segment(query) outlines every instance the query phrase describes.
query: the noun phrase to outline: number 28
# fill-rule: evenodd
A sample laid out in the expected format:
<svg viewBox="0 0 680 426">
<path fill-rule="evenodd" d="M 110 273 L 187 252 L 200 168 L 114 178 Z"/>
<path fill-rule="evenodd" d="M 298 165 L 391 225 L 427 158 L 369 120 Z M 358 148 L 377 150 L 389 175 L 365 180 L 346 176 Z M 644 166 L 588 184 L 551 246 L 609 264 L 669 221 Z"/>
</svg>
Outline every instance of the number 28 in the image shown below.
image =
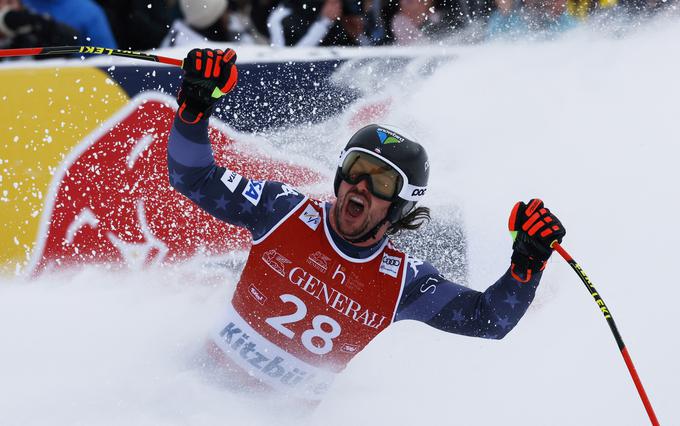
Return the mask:
<svg viewBox="0 0 680 426">
<path fill-rule="evenodd" d="M 331 351 L 333 347 L 333 343 L 332 339 L 340 335 L 341 331 L 341 325 L 335 320 L 325 315 L 317 315 L 312 320 L 312 328 L 303 332 L 301 336 L 301 341 L 304 347 L 311 352 L 317 355 L 323 355 Z M 304 302 L 296 296 L 289 294 L 284 294 L 279 297 L 285 303 L 293 303 L 297 310 L 291 314 L 267 318 L 265 321 L 276 330 L 290 339 L 295 338 L 295 333 L 291 330 L 285 327 L 285 324 L 296 322 L 304 319 L 307 313 L 307 308 Z M 314 345 L 313 338 L 319 339 L 324 343 L 320 346 Z M 321 327 L 325 324 L 329 325 L 331 329 L 328 332 Z"/>
</svg>

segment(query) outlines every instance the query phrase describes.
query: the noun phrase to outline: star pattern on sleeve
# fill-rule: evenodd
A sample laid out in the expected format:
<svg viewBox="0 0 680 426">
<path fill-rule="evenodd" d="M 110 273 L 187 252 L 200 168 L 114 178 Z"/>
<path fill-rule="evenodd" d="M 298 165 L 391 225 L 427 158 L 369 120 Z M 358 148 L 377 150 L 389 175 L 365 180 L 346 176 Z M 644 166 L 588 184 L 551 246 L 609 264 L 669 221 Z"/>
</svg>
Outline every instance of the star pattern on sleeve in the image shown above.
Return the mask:
<svg viewBox="0 0 680 426">
<path fill-rule="evenodd" d="M 421 321 L 440 330 L 463 335 L 493 339 L 502 339 L 515 327 L 527 310 L 533 298 L 540 279 L 540 274 L 535 275 L 530 283 L 518 286 L 509 269 L 491 286 L 482 292 L 446 280 L 427 262 L 417 262 L 409 261 L 406 288 L 398 306 L 396 320 L 409 319 Z M 421 279 L 413 279 L 417 274 Z"/>
<path fill-rule="evenodd" d="M 456 309 L 458 310 L 453 310 L 452 313 L 451 320 L 455 322 L 459 325 L 465 322 L 465 317 L 462 312 L 463 312 L 463 309 Z"/>
<path fill-rule="evenodd" d="M 230 201 L 226 199 L 225 199 L 224 195 L 221 195 L 219 199 L 215 199 L 212 201 L 215 201 L 217 210 L 222 210 L 227 211 L 227 207 L 230 203 Z"/>
<path fill-rule="evenodd" d="M 513 324 L 506 315 L 504 318 L 499 315 L 497 315 L 499 321 L 495 322 L 505 330 L 512 326 Z"/>
<path fill-rule="evenodd" d="M 183 179 L 184 174 L 180 173 L 179 174 L 176 170 L 172 170 L 170 176 L 171 182 L 173 186 L 184 184 Z"/>
<path fill-rule="evenodd" d="M 238 175 L 232 176 L 228 169 L 215 164 L 208 134 L 208 123 L 204 121 L 201 125 L 183 126 L 180 121 L 175 120 L 168 140 L 167 173 L 167 181 L 177 192 L 190 199 L 192 203 L 222 222 L 247 229 L 256 238 L 262 237 L 288 215 L 306 197 L 289 185 L 281 182 L 258 180 Z M 223 180 L 228 171 L 230 174 Z"/>
<path fill-rule="evenodd" d="M 253 205 L 249 200 L 243 200 L 239 205 L 241 208 L 241 213 L 252 213 L 253 211 L 254 206 Z"/>
<path fill-rule="evenodd" d="M 514 310 L 515 306 L 516 305 L 520 303 L 520 302 L 517 298 L 516 294 L 508 292 L 507 291 L 507 296 L 505 300 L 503 300 L 503 302 L 510 305 L 513 310 Z"/>
<path fill-rule="evenodd" d="M 267 199 L 264 205 L 266 210 L 271 211 L 275 210 L 275 206 L 274 208 L 275 203 L 275 199 Z"/>
<path fill-rule="evenodd" d="M 188 197 L 193 201 L 198 204 L 200 204 L 202 199 L 206 197 L 205 195 L 201 194 L 200 190 L 195 190 L 197 191 L 190 191 Z"/>
</svg>

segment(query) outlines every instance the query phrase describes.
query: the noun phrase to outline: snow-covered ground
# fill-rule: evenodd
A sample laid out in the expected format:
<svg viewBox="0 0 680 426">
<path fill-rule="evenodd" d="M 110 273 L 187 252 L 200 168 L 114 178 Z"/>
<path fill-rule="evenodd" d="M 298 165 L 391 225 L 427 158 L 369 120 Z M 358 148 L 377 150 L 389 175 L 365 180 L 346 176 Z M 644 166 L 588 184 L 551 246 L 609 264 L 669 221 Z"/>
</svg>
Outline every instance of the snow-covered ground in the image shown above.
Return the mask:
<svg viewBox="0 0 680 426">
<path fill-rule="evenodd" d="M 446 334 L 417 323 L 399 323 L 378 337 L 340 376 L 326 401 L 309 417 L 301 419 L 275 411 L 273 401 L 253 401 L 230 393 L 211 381 L 198 364 L 202 344 L 235 281 L 234 274 L 188 266 L 116 274 L 91 268 L 71 275 L 44 276 L 33 282 L 3 278 L 0 287 L 0 425 L 132 425 L 299 424 L 322 425 L 372 424 L 541 425 L 642 425 L 649 422 L 605 320 L 572 270 L 556 256 L 550 262 L 534 304 L 518 327 L 503 341 L 490 341 Z M 494 44 L 464 49 L 457 60 L 445 66 L 397 100 L 388 120 L 423 136 L 432 161 L 432 184 L 426 205 L 460 205 L 467 230 L 470 286 L 482 290 L 503 273 L 511 253 L 506 218 L 515 200 L 541 196 L 569 230 L 564 245 L 588 273 L 612 312 L 663 425 L 679 423 L 678 388 L 680 350 L 674 305 L 680 296 L 677 280 L 677 255 L 680 169 L 678 113 L 680 106 L 680 27 L 677 21 L 657 24 L 619 39 L 580 32 L 560 41 L 531 44 Z M 328 147 L 331 158 L 340 143 Z"/>
</svg>

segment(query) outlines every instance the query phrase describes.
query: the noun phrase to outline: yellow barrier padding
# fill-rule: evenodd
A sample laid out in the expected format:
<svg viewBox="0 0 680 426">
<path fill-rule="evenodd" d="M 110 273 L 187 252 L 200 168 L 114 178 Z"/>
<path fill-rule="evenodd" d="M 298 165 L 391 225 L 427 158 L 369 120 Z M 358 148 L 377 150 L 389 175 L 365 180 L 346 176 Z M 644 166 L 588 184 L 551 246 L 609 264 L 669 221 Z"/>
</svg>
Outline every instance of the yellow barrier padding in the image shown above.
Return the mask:
<svg viewBox="0 0 680 426">
<path fill-rule="evenodd" d="M 617 6 L 619 0 L 567 0 L 567 10 L 568 14 L 582 20 L 586 20 L 593 11 L 608 9 Z"/>
<path fill-rule="evenodd" d="M 0 209 L 0 273 L 14 272 L 25 265 L 33 249 L 38 232 L 45 199 L 54 171 L 72 149 L 84 138 L 129 101 L 127 94 L 104 72 L 95 68 L 76 67 L 72 68 L 37 68 L 0 70 Z"/>
</svg>

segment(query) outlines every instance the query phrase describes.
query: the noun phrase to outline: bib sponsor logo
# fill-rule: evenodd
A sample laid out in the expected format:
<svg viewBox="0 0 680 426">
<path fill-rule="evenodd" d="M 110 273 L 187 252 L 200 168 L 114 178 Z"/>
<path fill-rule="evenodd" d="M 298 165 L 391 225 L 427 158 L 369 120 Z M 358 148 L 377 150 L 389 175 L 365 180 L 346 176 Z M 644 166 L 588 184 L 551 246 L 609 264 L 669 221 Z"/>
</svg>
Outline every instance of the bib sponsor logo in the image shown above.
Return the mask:
<svg viewBox="0 0 680 426">
<path fill-rule="evenodd" d="M 291 261 L 277 252 L 277 251 L 273 249 L 266 252 L 262 255 L 262 260 L 272 269 L 278 274 L 285 278 L 286 275 L 286 270 L 285 265 L 292 263 Z"/>
<path fill-rule="evenodd" d="M 258 205 L 262 195 L 264 185 L 264 181 L 259 181 L 254 179 L 250 180 L 243 192 L 244 197 L 250 201 L 254 206 Z"/>
<path fill-rule="evenodd" d="M 236 189 L 242 178 L 239 174 L 228 169 L 227 168 L 221 179 L 225 186 L 233 193 Z"/>
<path fill-rule="evenodd" d="M 301 267 L 297 266 L 292 268 L 288 274 L 288 278 L 291 284 L 295 285 L 321 302 L 345 316 L 362 325 L 376 329 L 380 329 L 387 319 L 385 316 L 364 307 L 357 301 L 339 291 Z"/>
<path fill-rule="evenodd" d="M 308 205 L 299 217 L 308 227 L 315 231 L 318 227 L 320 223 L 321 219 L 319 212 L 310 205 Z"/>
<path fill-rule="evenodd" d="M 309 256 L 307 262 L 323 273 L 326 273 L 328 269 L 328 262 L 332 259 L 319 251 L 316 252 Z"/>
<path fill-rule="evenodd" d="M 401 266 L 401 260 L 399 257 L 391 256 L 386 253 L 384 253 L 380 266 L 379 271 L 384 274 L 397 278 L 400 266 Z"/>
<path fill-rule="evenodd" d="M 215 339 L 215 343 L 235 362 L 243 368 L 251 375 L 276 388 L 283 389 L 305 398 L 318 399 L 327 391 L 333 379 L 333 375 L 301 361 L 274 346 L 242 320 L 235 312 L 234 318 L 220 331 Z"/>
<path fill-rule="evenodd" d="M 353 354 L 358 352 L 359 348 L 357 346 L 350 344 L 342 344 L 340 348 L 341 351 L 347 353 Z"/>
<path fill-rule="evenodd" d="M 267 299 L 255 286 L 251 284 L 248 289 L 249 294 L 260 304 L 263 305 L 266 303 Z"/>
<path fill-rule="evenodd" d="M 334 272 L 333 271 L 332 279 L 335 280 L 339 280 L 341 284 L 345 284 L 347 278 L 346 275 L 347 275 L 342 266 L 342 265 L 338 264 Z"/>
</svg>

